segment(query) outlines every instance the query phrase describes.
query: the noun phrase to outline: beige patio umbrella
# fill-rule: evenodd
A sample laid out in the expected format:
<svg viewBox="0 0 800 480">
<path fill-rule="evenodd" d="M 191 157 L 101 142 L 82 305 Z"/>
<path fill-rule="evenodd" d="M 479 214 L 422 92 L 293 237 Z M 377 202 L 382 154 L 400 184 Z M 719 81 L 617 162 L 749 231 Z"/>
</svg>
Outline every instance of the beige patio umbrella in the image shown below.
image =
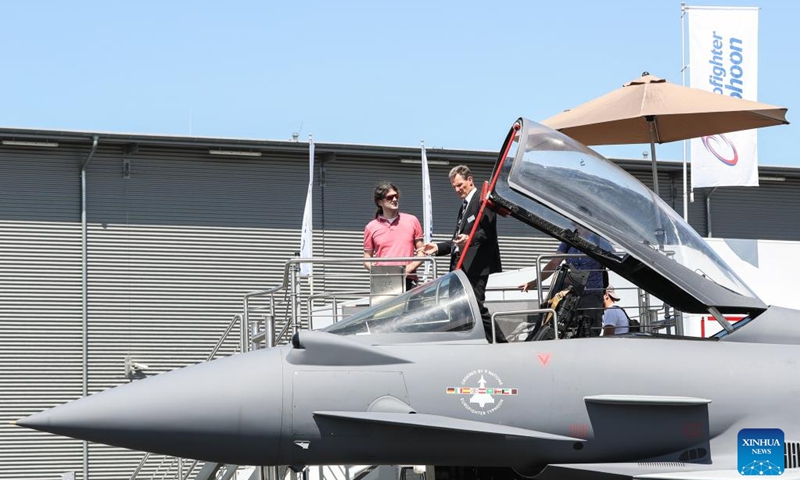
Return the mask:
<svg viewBox="0 0 800 480">
<path fill-rule="evenodd" d="M 650 143 L 655 194 L 659 194 L 657 176 L 655 144 L 789 123 L 785 118 L 787 108 L 741 99 L 675 84 L 645 72 L 642 76 L 609 93 L 576 107 L 546 119 L 542 123 L 588 145 L 636 144 Z"/>
</svg>

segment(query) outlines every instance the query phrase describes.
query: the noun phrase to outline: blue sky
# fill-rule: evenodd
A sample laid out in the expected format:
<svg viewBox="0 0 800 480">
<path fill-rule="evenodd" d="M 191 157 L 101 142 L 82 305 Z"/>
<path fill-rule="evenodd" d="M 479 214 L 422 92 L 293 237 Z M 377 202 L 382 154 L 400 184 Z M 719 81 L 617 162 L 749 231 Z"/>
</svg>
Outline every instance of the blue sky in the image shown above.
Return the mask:
<svg viewBox="0 0 800 480">
<path fill-rule="evenodd" d="M 672 0 L 536 1 L 501 2 L 408 0 L 404 1 L 246 1 L 162 0 L 114 1 L 8 0 L 3 3 L 0 36 L 2 58 L 0 126 L 251 138 L 284 140 L 297 131 L 303 141 L 312 133 L 316 142 L 414 146 L 424 139 L 428 148 L 498 150 L 510 124 L 520 115 L 539 121 L 603 94 L 646 72 L 681 83 L 681 3 Z M 800 108 L 800 91 L 794 83 L 800 75 L 798 62 L 800 2 L 783 0 L 707 0 L 694 5 L 761 6 L 759 38 L 759 101 L 788 107 L 790 122 Z M 800 137 L 800 127 L 793 125 L 762 129 L 759 134 L 760 164 L 800 166 L 800 156 L 790 148 L 792 138 Z M 640 158 L 647 145 L 598 147 L 599 152 L 611 157 Z M 681 142 L 658 146 L 658 159 L 681 160 Z"/>
</svg>

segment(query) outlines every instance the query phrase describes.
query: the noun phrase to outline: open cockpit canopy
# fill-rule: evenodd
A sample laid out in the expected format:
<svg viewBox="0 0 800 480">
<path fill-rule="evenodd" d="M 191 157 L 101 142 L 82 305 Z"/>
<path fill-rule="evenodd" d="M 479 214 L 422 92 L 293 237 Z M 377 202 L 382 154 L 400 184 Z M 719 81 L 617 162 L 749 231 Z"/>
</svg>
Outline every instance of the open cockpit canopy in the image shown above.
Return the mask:
<svg viewBox="0 0 800 480">
<path fill-rule="evenodd" d="M 716 308 L 723 313 L 744 312 L 755 314 L 767 308 L 762 301 L 673 209 L 629 173 L 590 149 L 561 133 L 526 119 L 518 119 L 509 134 L 493 174 L 496 181 L 490 195 L 492 202 L 510 211 L 512 216 L 556 238 L 579 248 L 625 278 L 682 311 L 694 313 L 707 312 L 709 307 Z"/>
</svg>

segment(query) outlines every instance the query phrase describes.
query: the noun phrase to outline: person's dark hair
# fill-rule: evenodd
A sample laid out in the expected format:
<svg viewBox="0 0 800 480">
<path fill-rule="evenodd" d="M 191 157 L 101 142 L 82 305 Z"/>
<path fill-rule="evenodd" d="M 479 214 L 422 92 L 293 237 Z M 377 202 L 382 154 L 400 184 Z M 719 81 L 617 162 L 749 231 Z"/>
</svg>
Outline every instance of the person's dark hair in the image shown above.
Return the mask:
<svg viewBox="0 0 800 480">
<path fill-rule="evenodd" d="M 401 191 L 393 183 L 386 181 L 382 181 L 377 184 L 374 191 L 373 199 L 376 206 L 377 210 L 375 214 L 376 219 L 382 212 L 382 207 L 380 206 L 380 202 L 390 190 L 395 190 L 399 196 Z"/>
<path fill-rule="evenodd" d="M 459 165 L 452 168 L 449 173 L 449 177 L 451 180 L 457 175 L 461 175 L 463 179 L 467 179 L 473 176 L 469 167 L 465 165 Z"/>
</svg>

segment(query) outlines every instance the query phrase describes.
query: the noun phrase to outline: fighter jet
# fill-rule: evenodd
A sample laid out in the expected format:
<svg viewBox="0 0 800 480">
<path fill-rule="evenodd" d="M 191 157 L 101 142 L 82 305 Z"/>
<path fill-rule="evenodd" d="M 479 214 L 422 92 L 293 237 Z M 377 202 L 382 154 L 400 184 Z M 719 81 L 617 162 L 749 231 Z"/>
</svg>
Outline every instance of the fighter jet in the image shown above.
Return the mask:
<svg viewBox="0 0 800 480">
<path fill-rule="evenodd" d="M 565 338 L 566 322 L 550 316 L 552 335 L 519 335 L 506 344 L 488 342 L 474 295 L 464 272 L 453 272 L 320 331 L 300 331 L 288 345 L 246 353 L 181 369 L 121 386 L 19 420 L 18 425 L 85 440 L 187 458 L 243 465 L 403 464 L 436 466 L 436 473 L 460 471 L 462 478 L 619 478 L 688 479 L 737 478 L 743 475 L 799 474 L 800 420 L 796 407 L 800 393 L 800 312 L 764 304 L 746 285 L 669 206 L 625 171 L 569 137 L 526 119 L 518 119 L 505 139 L 483 203 L 579 248 L 615 272 L 684 312 L 710 313 L 722 322 L 725 330 L 712 339 L 681 338 L 647 332 L 609 337 Z M 724 320 L 725 312 L 747 316 L 733 326 Z M 546 328 L 541 314 L 534 329 Z"/>
</svg>

